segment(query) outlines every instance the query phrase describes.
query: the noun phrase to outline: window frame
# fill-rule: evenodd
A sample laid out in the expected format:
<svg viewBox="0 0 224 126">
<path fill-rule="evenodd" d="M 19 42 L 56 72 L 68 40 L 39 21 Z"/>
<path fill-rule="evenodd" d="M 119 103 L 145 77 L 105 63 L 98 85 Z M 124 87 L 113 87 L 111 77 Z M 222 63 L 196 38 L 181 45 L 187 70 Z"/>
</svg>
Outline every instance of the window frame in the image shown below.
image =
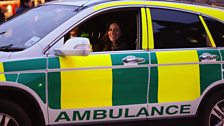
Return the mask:
<svg viewBox="0 0 224 126">
<path fill-rule="evenodd" d="M 55 46 L 56 45 L 61 42 L 59 41 L 65 41 L 63 40 L 66 35 L 67 34 L 74 28 L 89 20 L 91 20 L 91 18 L 93 18 L 102 14 L 111 13 L 118 11 L 126 11 L 131 10 L 136 11 L 136 29 L 136 40 L 138 40 L 138 44 L 139 42 L 141 46 L 141 35 L 140 31 L 141 27 L 139 27 L 139 21 L 141 20 L 139 14 L 140 16 L 140 7 L 141 9 L 142 5 L 135 5 L 129 6 L 131 5 L 128 5 L 124 6 L 117 6 L 109 7 L 99 10 L 95 11 L 91 10 L 94 8 L 88 8 L 85 10 L 81 12 L 83 13 L 88 12 L 82 19 L 72 24 L 70 24 L 70 27 L 63 32 L 56 40 L 49 45 L 47 49 L 44 50 L 44 53 L 48 53 L 53 51 Z M 90 52 L 93 53 L 100 53 L 109 52 L 107 51 L 100 51 L 96 52 Z M 137 48 L 138 47 L 136 46 L 136 49 L 133 50 L 141 50 L 141 48 Z M 49 55 L 55 55 L 51 53 L 50 53 Z M 125 50 L 119 50 L 122 51 L 127 51 Z M 77 15 L 79 15 L 78 13 Z M 72 18 L 74 18 L 73 16 Z M 135 44 L 137 45 L 137 43 Z"/>
<path fill-rule="evenodd" d="M 200 18 L 201 15 L 202 19 L 204 17 L 206 17 L 214 19 L 214 20 L 222 22 L 222 21 L 219 20 L 213 17 L 203 14 L 189 10 L 182 9 L 169 7 L 153 6 L 148 6 L 150 5 L 146 6 L 146 9 L 149 8 L 150 13 L 149 11 L 151 17 L 150 18 L 152 19 L 151 13 L 151 9 L 160 9 L 174 11 L 180 12 L 187 13 L 195 15 L 197 15 L 198 18 L 205 31 L 206 35 L 208 36 L 209 33 L 208 32 L 206 29 L 207 26 L 205 26 Z M 151 40 L 153 40 L 153 47 L 149 47 L 150 50 L 169 50 L 184 49 L 192 49 L 190 48 L 167 48 L 159 49 L 155 49 L 154 44 L 155 46 L 154 34 L 152 33 L 153 36 L 151 38 L 149 35 L 149 40 Z M 216 48 L 216 46 L 214 46 L 212 47 L 192 47 L 195 49 L 199 49 L 206 48 L 210 49 L 212 48 Z M 151 22 L 147 24 L 150 25 L 150 24 L 152 25 L 147 27 L 152 27 L 153 30 L 152 20 L 149 21 Z M 210 44 L 212 45 L 211 38 L 209 38 Z M 149 45 L 151 45 L 150 42 L 151 41 L 149 41 Z"/>
<path fill-rule="evenodd" d="M 224 21 L 222 21 L 216 18 L 202 14 L 201 15 L 201 16 L 203 19 L 207 28 L 209 33 L 210 33 L 210 35 L 213 40 L 216 47 L 222 47 L 220 48 L 224 47 L 224 46 L 217 46 L 217 42 L 216 42 L 214 37 L 212 33 L 210 28 L 209 27 L 207 22 L 206 24 L 205 18 L 208 18 L 209 20 L 213 20 L 223 25 L 224 27 Z"/>
</svg>

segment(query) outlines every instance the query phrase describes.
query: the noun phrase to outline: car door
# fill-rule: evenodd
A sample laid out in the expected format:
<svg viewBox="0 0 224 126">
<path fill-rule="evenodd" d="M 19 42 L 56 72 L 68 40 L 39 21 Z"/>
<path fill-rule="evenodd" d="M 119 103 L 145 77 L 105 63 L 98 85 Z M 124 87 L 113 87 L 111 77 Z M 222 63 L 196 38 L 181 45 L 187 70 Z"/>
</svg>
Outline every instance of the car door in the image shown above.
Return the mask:
<svg viewBox="0 0 224 126">
<path fill-rule="evenodd" d="M 211 84 L 222 79 L 221 66 L 220 62 L 221 58 L 219 51 L 215 47 L 214 41 L 212 39 L 209 35 L 203 24 L 204 20 L 201 16 L 187 12 L 180 11 L 167 9 L 155 8 L 149 8 L 147 17 L 151 15 L 149 22 L 149 27 L 152 27 L 151 34 L 150 42 L 154 42 L 151 46 L 152 51 L 150 53 L 151 64 L 150 65 L 150 84 L 148 98 L 148 104 L 149 118 L 162 117 L 187 116 L 196 114 L 196 106 L 195 102 Z"/>
<path fill-rule="evenodd" d="M 139 40 L 143 40 L 140 35 L 134 50 L 106 51 L 91 52 L 88 56 L 67 56 L 63 57 L 57 56 L 48 57 L 48 94 L 49 110 L 50 124 L 67 124 L 74 123 L 78 124 L 83 123 L 97 123 L 101 122 L 108 123 L 113 123 L 113 121 L 126 122 L 132 120 L 136 120 L 131 122 L 132 124 L 136 121 L 142 122 L 146 121 L 147 101 L 148 77 L 149 72 L 148 68 L 149 60 L 149 56 L 148 52 L 137 45 L 148 45 Z M 141 21 L 141 12 L 139 8 L 135 7 L 134 11 L 136 11 L 136 21 Z M 135 22 L 136 28 L 134 32 L 136 37 L 138 32 L 141 32 L 141 25 L 137 26 L 140 22 Z M 93 43 L 91 43 L 93 47 L 96 42 L 95 38 Z M 90 18 L 91 21 L 97 19 L 97 15 L 96 18 Z M 90 26 L 97 28 L 95 24 Z M 108 15 L 102 15 L 101 20 L 102 18 Z M 91 22 L 87 20 L 87 24 Z"/>
<path fill-rule="evenodd" d="M 223 50 L 224 44 L 224 29 L 223 31 L 224 27 L 224 24 L 221 22 L 217 20 L 209 18 L 210 17 L 203 17 L 204 20 L 213 38 L 216 45 L 216 47 L 218 47 L 221 53 L 222 61 L 224 61 L 224 48 Z M 223 66 L 222 64 L 222 68 L 223 70 Z M 223 65 L 223 62 L 222 63 Z"/>
</svg>

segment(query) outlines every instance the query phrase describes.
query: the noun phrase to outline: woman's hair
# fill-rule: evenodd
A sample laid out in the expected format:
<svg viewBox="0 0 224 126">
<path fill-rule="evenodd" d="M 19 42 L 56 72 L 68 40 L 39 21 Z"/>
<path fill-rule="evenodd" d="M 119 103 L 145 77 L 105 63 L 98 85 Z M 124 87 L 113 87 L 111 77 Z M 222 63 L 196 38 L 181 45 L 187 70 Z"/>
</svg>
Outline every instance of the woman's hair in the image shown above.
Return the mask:
<svg viewBox="0 0 224 126">
<path fill-rule="evenodd" d="M 123 33 L 123 29 L 124 31 L 122 23 L 116 20 L 110 20 L 106 25 L 106 34 L 108 32 L 111 24 L 116 23 L 119 27 L 120 28 L 122 35 Z"/>
<path fill-rule="evenodd" d="M 103 37 L 102 39 L 104 46 L 108 49 L 109 47 L 109 50 L 112 43 L 109 38 L 108 36 L 108 32 L 111 24 L 116 23 L 119 27 L 121 31 L 121 35 L 119 39 L 118 40 L 118 45 L 119 43 L 124 41 L 124 35 L 123 26 L 119 21 L 115 20 L 112 20 L 108 22 L 106 26 L 106 32 Z"/>
<path fill-rule="evenodd" d="M 116 23 L 120 28 L 122 33 L 123 31 L 122 25 L 123 27 L 122 23 L 116 20 L 110 20 L 106 25 L 106 31 L 109 31 L 109 28 L 111 24 Z"/>
</svg>

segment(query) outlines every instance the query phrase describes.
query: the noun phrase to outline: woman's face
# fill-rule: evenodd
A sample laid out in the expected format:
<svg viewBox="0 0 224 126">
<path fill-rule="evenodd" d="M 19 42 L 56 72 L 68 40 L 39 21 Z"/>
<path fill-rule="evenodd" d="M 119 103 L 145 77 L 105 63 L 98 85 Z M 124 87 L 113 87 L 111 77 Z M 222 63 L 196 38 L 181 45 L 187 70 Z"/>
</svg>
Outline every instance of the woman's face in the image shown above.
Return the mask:
<svg viewBox="0 0 224 126">
<path fill-rule="evenodd" d="M 109 27 L 108 36 L 110 40 L 112 43 L 116 43 L 120 37 L 121 35 L 121 30 L 118 24 L 116 23 L 112 23 Z"/>
</svg>

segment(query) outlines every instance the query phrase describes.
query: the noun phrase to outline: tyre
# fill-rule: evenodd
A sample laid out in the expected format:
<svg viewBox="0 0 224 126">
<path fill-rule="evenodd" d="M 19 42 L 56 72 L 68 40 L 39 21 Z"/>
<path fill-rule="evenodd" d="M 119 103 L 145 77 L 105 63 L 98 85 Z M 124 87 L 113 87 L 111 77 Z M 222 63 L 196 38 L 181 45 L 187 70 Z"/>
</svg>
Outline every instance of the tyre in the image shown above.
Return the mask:
<svg viewBox="0 0 224 126">
<path fill-rule="evenodd" d="M 0 126 L 32 126 L 32 124 L 28 116 L 25 112 L 20 106 L 13 102 L 9 100 L 5 99 L 0 99 Z"/>
<path fill-rule="evenodd" d="M 203 105 L 199 112 L 199 122 L 198 126 L 224 126 L 224 91 L 219 91 L 215 93 L 206 100 Z"/>
</svg>

